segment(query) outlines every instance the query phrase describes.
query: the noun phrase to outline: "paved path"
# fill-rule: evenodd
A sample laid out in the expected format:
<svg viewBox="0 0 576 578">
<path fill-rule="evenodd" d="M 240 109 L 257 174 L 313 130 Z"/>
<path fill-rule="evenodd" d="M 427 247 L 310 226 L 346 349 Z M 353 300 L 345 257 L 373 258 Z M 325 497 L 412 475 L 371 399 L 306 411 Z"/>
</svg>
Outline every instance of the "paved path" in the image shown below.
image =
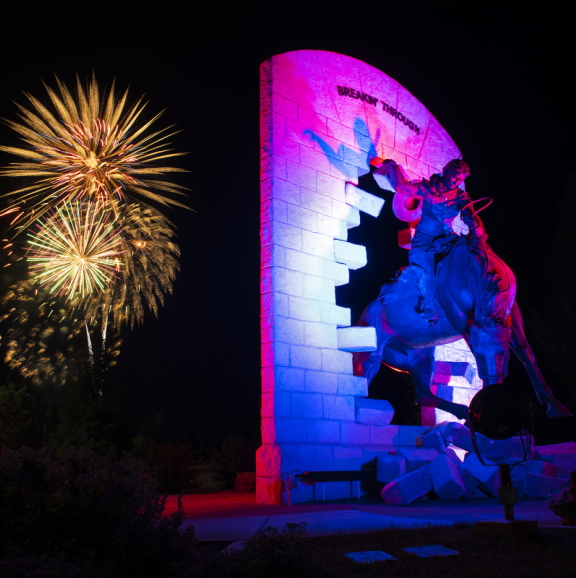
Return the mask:
<svg viewBox="0 0 576 578">
<path fill-rule="evenodd" d="M 460 522 L 473 523 L 480 520 L 500 519 L 504 516 L 502 506 L 495 504 L 486 505 L 452 504 L 422 501 L 407 507 L 382 504 L 364 504 L 360 503 L 298 504 L 292 507 L 282 505 L 274 506 L 255 504 L 255 493 L 240 493 L 230 491 L 211 494 L 190 494 L 183 497 L 186 520 L 182 527 L 193 525 L 199 541 L 224 541 L 247 540 L 263 529 L 269 527 L 283 528 L 287 523 L 307 522 L 306 533 L 311 536 L 334 534 L 343 532 L 358 533 L 393 527 L 414 527 L 430 525 L 449 525 Z M 540 526 L 564 528 L 560 519 L 549 508 L 546 499 L 519 503 L 515 508 L 515 518 L 522 520 L 537 520 Z M 164 513 L 168 514 L 176 510 L 177 496 L 169 496 Z"/>
</svg>

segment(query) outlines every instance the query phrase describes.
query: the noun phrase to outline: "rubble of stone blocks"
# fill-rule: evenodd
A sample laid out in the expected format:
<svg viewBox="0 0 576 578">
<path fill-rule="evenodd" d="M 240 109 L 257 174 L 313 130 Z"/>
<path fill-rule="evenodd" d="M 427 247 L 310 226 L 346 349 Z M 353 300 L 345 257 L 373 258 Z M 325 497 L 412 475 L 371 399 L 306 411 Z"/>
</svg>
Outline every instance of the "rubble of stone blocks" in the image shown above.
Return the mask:
<svg viewBox="0 0 576 578">
<path fill-rule="evenodd" d="M 469 499 L 490 496 L 497 497 L 500 484 L 499 464 L 505 462 L 511 464 L 524 458 L 526 445 L 529 444 L 528 459 L 524 464 L 512 466 L 511 477 L 518 496 L 549 499 L 551 495 L 568 486 L 570 472 L 576 470 L 576 443 L 572 442 L 547 446 L 534 447 L 532 438 L 513 437 L 505 440 L 491 440 L 477 433 L 476 438 L 478 449 L 486 465 L 482 464 L 473 448 L 471 432 L 467 427 L 457 422 L 443 422 L 432 427 L 415 440 L 417 447 L 396 449 L 377 459 L 377 480 L 385 485 L 381 493 L 385 503 L 398 504 L 408 504 L 426 496 L 433 491 L 438 498 L 445 500 L 455 500 L 465 497 Z M 570 499 L 562 494 L 564 502 L 574 501 L 574 493 Z"/>
<path fill-rule="evenodd" d="M 562 518 L 563 524 L 569 526 L 576 526 L 576 470 L 570 473 L 570 486 L 553 495 L 550 500 L 550 508 L 555 514 Z"/>
</svg>

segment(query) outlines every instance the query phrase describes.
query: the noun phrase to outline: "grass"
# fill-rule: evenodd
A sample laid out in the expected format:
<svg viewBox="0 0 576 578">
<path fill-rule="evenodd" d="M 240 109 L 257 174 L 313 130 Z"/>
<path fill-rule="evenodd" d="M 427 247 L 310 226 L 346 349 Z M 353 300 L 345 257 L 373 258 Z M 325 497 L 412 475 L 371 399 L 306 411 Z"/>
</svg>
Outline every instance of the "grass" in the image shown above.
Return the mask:
<svg viewBox="0 0 576 578">
<path fill-rule="evenodd" d="M 451 577 L 474 578 L 543 578 L 566 577 L 572 575 L 576 568 L 576 531 L 569 529 L 539 529 L 538 537 L 529 541 L 516 541 L 495 537 L 477 537 L 474 525 L 458 525 L 447 528 L 433 527 L 410 529 L 394 529 L 361 534 L 332 536 L 306 539 L 311 545 L 312 557 L 315 562 L 342 577 L 367 577 L 374 576 L 392 578 L 446 578 Z M 403 551 L 404 547 L 440 545 L 459 551 L 460 555 L 429 558 L 421 558 Z M 381 550 L 399 559 L 398 560 L 359 564 L 344 557 L 347 552 Z"/>
</svg>

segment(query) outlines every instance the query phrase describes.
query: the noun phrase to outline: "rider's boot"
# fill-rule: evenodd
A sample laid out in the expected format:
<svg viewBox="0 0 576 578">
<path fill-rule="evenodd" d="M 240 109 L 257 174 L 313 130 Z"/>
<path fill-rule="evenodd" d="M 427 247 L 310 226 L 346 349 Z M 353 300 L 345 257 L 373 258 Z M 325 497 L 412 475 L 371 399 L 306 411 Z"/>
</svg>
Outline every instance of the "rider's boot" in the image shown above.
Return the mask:
<svg viewBox="0 0 576 578">
<path fill-rule="evenodd" d="M 415 265 L 421 269 L 421 274 L 418 281 L 418 285 L 423 297 L 421 308 L 419 312 L 420 316 L 427 320 L 431 326 L 435 326 L 439 318 L 439 306 L 435 297 L 434 272 L 434 254 L 425 252 L 420 250 L 411 250 L 409 256 L 410 265 Z"/>
</svg>

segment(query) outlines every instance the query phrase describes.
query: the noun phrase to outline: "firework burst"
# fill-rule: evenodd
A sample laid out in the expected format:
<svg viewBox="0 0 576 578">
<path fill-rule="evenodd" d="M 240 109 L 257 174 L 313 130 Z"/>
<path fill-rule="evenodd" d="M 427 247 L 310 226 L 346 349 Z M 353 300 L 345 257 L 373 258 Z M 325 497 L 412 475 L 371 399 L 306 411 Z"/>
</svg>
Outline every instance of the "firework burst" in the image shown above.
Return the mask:
<svg viewBox="0 0 576 578">
<path fill-rule="evenodd" d="M 162 113 L 138 127 L 138 120 L 145 106 L 141 98 L 131 107 L 127 107 L 128 91 L 117 97 L 113 83 L 109 92 L 101 97 L 95 77 L 84 86 L 77 78 L 77 100 L 75 101 L 67 87 L 57 78 L 58 92 L 45 85 L 55 111 L 55 115 L 32 95 L 25 93 L 32 106 L 31 110 L 18 105 L 22 122 L 4 121 L 20 135 L 26 148 L 0 146 L 0 150 L 22 157 L 24 161 L 13 163 L 1 171 L 0 175 L 32 178 L 34 183 L 12 191 L 4 196 L 11 198 L 9 204 L 2 214 L 13 214 L 12 225 L 20 230 L 57 206 L 81 200 L 100 201 L 127 201 L 139 196 L 166 205 L 186 206 L 163 194 L 183 194 L 184 187 L 156 178 L 166 173 L 185 172 L 181 168 L 158 166 L 159 161 L 184 154 L 172 152 L 166 140 L 173 135 L 168 128 L 145 134 Z"/>
<path fill-rule="evenodd" d="M 101 207 L 101 203 L 75 203 L 58 207 L 45 218 L 39 219 L 35 226 L 36 230 L 29 233 L 27 261 L 31 263 L 30 270 L 38 283 L 57 296 L 65 296 L 69 299 L 82 298 L 104 290 L 120 275 L 123 237 L 121 231 L 112 218 L 112 211 Z"/>
</svg>

